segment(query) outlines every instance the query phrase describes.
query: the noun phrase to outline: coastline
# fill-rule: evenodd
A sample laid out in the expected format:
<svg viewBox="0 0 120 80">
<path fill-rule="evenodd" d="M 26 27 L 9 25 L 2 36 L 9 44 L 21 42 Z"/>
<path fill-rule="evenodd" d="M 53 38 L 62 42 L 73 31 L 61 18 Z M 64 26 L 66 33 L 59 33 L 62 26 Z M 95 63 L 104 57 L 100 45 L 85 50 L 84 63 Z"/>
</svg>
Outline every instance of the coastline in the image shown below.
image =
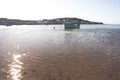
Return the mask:
<svg viewBox="0 0 120 80">
<path fill-rule="evenodd" d="M 12 26 L 13 25 L 60 25 L 66 22 L 76 23 L 85 24 L 104 24 L 101 22 L 95 22 L 82 19 L 76 18 L 62 18 L 50 19 L 36 20 L 24 20 L 14 19 L 0 18 L 0 25 Z"/>
</svg>

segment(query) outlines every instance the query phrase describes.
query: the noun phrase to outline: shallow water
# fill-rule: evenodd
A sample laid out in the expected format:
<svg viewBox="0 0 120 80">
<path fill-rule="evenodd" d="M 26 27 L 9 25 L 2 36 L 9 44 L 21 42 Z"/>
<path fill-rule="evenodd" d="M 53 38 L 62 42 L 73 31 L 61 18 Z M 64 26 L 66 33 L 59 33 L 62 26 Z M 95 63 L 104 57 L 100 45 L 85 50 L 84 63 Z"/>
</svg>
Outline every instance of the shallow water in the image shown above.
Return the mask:
<svg viewBox="0 0 120 80">
<path fill-rule="evenodd" d="M 64 30 L 63 26 L 61 25 L 49 25 L 29 26 L 23 25 L 25 26 L 16 26 L 8 27 L 0 26 L 0 80 L 120 80 L 120 25 L 81 25 L 81 29 Z M 55 29 L 52 28 L 55 27 Z"/>
</svg>

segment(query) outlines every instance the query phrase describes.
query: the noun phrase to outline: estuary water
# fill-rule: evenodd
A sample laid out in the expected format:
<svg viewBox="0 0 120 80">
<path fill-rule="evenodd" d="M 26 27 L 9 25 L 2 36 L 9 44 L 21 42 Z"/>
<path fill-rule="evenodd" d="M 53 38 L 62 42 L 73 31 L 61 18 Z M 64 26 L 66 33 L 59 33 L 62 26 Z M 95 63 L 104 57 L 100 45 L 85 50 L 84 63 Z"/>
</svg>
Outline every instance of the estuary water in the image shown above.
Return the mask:
<svg viewBox="0 0 120 80">
<path fill-rule="evenodd" d="M 0 26 L 0 80 L 120 80 L 120 25 L 82 25 L 81 24 L 80 29 L 76 29 L 66 30 L 64 29 L 63 25 L 24 25 L 20 26 L 12 26 L 8 27 L 4 26 Z"/>
</svg>

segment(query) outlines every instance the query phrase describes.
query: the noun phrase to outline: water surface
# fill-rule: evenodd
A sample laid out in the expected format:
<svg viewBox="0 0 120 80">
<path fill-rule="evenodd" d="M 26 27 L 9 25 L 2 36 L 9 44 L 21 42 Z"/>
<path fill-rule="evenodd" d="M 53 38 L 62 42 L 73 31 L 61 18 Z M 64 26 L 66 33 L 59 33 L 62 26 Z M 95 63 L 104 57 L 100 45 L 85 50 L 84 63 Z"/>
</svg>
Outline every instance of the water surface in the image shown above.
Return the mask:
<svg viewBox="0 0 120 80">
<path fill-rule="evenodd" d="M 10 27 L 0 26 L 0 80 L 120 80 L 120 25 L 81 25 L 81 29 L 64 30 L 63 26 L 61 25 L 39 25 L 35 26 L 33 25 L 29 26 L 26 25 L 22 26 L 14 26 Z M 52 28 L 55 27 L 55 29 Z"/>
</svg>

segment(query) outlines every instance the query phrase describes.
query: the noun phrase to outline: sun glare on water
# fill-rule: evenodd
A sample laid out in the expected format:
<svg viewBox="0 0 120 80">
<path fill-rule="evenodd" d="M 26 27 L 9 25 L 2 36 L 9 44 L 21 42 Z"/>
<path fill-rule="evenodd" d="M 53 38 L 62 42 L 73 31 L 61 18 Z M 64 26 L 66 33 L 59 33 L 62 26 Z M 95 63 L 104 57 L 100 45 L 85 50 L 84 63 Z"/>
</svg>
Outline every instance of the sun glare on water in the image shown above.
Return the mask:
<svg viewBox="0 0 120 80">
<path fill-rule="evenodd" d="M 13 55 L 13 62 L 9 65 L 10 67 L 10 74 L 12 78 L 12 80 L 20 80 L 21 76 L 22 78 L 21 74 L 22 64 L 23 64 L 19 59 L 23 56 L 18 54 L 17 55 Z"/>
</svg>

